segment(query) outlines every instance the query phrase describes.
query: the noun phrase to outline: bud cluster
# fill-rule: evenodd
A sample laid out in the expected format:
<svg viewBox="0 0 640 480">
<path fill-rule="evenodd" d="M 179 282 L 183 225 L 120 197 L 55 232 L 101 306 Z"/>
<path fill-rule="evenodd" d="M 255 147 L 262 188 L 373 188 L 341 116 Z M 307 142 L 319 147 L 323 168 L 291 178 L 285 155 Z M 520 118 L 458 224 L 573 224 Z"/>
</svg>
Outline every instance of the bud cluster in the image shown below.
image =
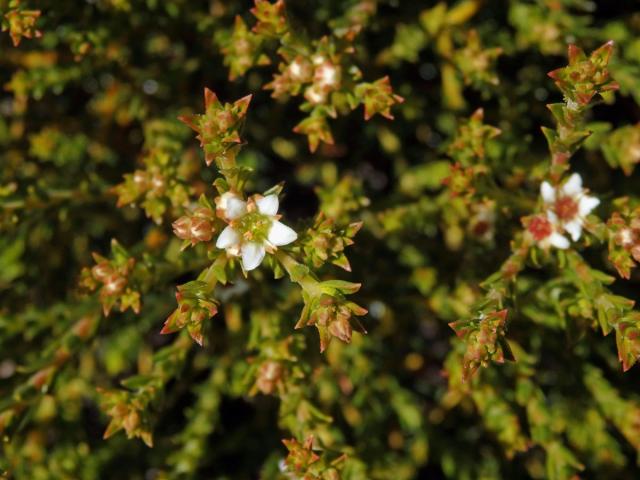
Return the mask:
<svg viewBox="0 0 640 480">
<path fill-rule="evenodd" d="M 614 212 L 607 222 L 609 241 L 609 259 L 617 270 L 621 277 L 629 279 L 631 275 L 631 271 L 640 261 L 640 206 L 631 207 L 629 198 L 625 198 L 619 202 L 621 210 Z"/>
<path fill-rule="evenodd" d="M 337 27 L 333 35 L 310 41 L 296 34 L 286 17 L 284 1 L 255 0 L 255 7 L 251 11 L 257 20 L 252 30 L 237 16 L 233 33 L 217 37 L 232 79 L 245 73 L 253 65 L 271 63 L 263 52 L 264 46 L 274 40 L 280 45 L 276 52 L 280 57 L 278 71 L 271 82 L 264 86 L 276 98 L 286 95 L 302 96 L 305 100 L 300 109 L 310 114 L 294 128 L 294 132 L 307 135 L 310 151 L 315 151 L 321 142 L 333 145 L 333 137 L 327 121 L 329 117 L 335 118 L 338 112 L 353 110 L 360 104 L 364 105 L 367 120 L 377 113 L 392 119 L 391 106 L 403 102 L 403 98 L 393 93 L 388 77 L 384 77 L 374 82 L 359 82 L 362 76 L 360 71 L 353 63 L 353 38 L 359 29 L 352 25 L 345 29 Z M 367 19 L 367 14 L 355 18 Z"/>
<path fill-rule="evenodd" d="M 111 418 L 111 419 L 102 437 L 107 439 L 120 430 L 124 430 L 128 438 L 139 438 L 149 447 L 153 447 L 153 441 L 148 409 L 145 402 L 128 392 L 124 391 L 110 391 L 100 390 L 103 405 L 103 409 Z"/>
<path fill-rule="evenodd" d="M 205 106 L 205 114 L 185 115 L 178 118 L 195 131 L 205 154 L 205 160 L 208 166 L 215 161 L 223 168 L 230 161 L 226 158 L 234 153 L 229 150 L 234 146 L 241 143 L 240 132 L 251 99 L 251 95 L 246 96 L 232 103 L 221 103 L 215 93 L 206 87 L 204 92 Z"/>
<path fill-rule="evenodd" d="M 0 14 L 4 13 L 4 15 L 1 19 L 1 30 L 6 31 L 8 30 L 14 46 L 17 47 L 20 43 L 22 38 L 30 39 L 34 37 L 38 38 L 42 36 L 42 33 L 36 29 L 36 23 L 41 14 L 40 10 L 30 10 L 24 9 L 21 5 L 21 0 L 10 0 L 8 5 L 9 9 L 6 13 L 1 11 Z"/>
<path fill-rule="evenodd" d="M 486 366 L 490 360 L 500 363 L 505 361 L 505 355 L 510 356 L 510 350 L 505 337 L 505 327 L 507 315 L 507 309 L 482 313 L 476 319 L 455 321 L 449 324 L 459 338 L 463 339 L 465 344 L 465 351 L 463 359 L 463 379 L 468 380 L 480 366 Z"/>
<path fill-rule="evenodd" d="M 117 206 L 121 207 L 132 204 L 139 204 L 144 210 L 147 216 L 153 219 L 157 224 L 161 224 L 167 214 L 172 214 L 175 210 L 180 211 L 188 204 L 193 188 L 188 186 L 190 178 L 189 170 L 190 156 L 182 154 L 182 143 L 184 135 L 180 130 L 180 123 L 174 120 L 159 120 L 149 121 L 144 130 L 145 139 L 144 152 L 141 161 L 144 168 L 138 169 L 131 173 L 124 175 L 124 181 L 112 188 L 112 192 L 118 197 Z"/>
<path fill-rule="evenodd" d="M 500 129 L 484 123 L 484 112 L 481 108 L 474 111 L 472 115 L 460 123 L 453 139 L 446 148 L 446 153 L 453 161 L 448 167 L 448 175 L 440 181 L 446 187 L 440 199 L 443 221 L 446 227 L 445 234 L 447 244 L 453 251 L 462 248 L 466 230 L 470 239 L 483 242 L 490 242 L 494 236 L 496 217 L 495 201 L 489 200 L 493 193 L 494 179 L 489 176 L 491 172 L 487 150 L 491 141 L 501 133 Z"/>
<path fill-rule="evenodd" d="M 289 29 L 285 16 L 285 5 L 283 0 L 277 0 L 274 4 L 267 0 L 255 0 L 255 6 L 251 10 L 257 21 L 253 29 L 255 34 L 273 37 L 279 37 L 287 33 Z"/>
<path fill-rule="evenodd" d="M 213 317 L 218 312 L 217 302 L 211 298 L 211 289 L 208 284 L 202 281 L 196 280 L 187 283 L 178 287 L 176 294 L 176 298 L 178 306 L 166 320 L 160 333 L 165 334 L 173 333 L 186 328 L 192 339 L 200 345 L 204 345 L 204 337 L 205 321 Z"/>
<path fill-rule="evenodd" d="M 186 337 L 180 337 L 175 342 L 158 350 L 150 360 L 148 369 L 145 374 L 135 375 L 122 380 L 121 384 L 126 389 L 112 390 L 98 389 L 101 397 L 102 408 L 111 418 L 103 436 L 107 438 L 119 431 L 124 430 L 128 438 L 140 438 L 149 447 L 153 447 L 152 422 L 154 407 L 158 405 L 168 381 L 176 376 L 183 366 L 189 349 L 192 344 Z"/>
<path fill-rule="evenodd" d="M 199 201 L 200 206 L 197 207 L 192 211 L 178 218 L 172 225 L 174 234 L 179 238 L 184 240 L 183 249 L 190 245 L 193 246 L 201 242 L 207 242 L 211 241 L 216 230 L 215 222 L 216 220 L 216 214 L 207 200 L 206 196 L 202 195 Z"/>
<path fill-rule="evenodd" d="M 502 47 L 483 48 L 478 32 L 474 29 L 467 31 L 466 42 L 466 46 L 455 51 L 453 58 L 456 65 L 462 74 L 465 85 L 472 85 L 478 89 L 485 85 L 498 86 L 499 80 L 495 70 L 495 66 L 498 58 L 503 52 Z"/>
<path fill-rule="evenodd" d="M 112 252 L 112 258 L 108 259 L 96 253 L 92 253 L 96 264 L 92 269 L 84 268 L 81 274 L 81 285 L 91 291 L 99 290 L 99 299 L 103 307 L 104 314 L 108 315 L 113 307 L 118 303 L 121 313 L 130 308 L 138 314 L 140 310 L 140 292 L 132 284 L 132 277 L 136 263 L 135 259 L 114 239 L 111 246 Z"/>
<path fill-rule="evenodd" d="M 611 167 L 622 169 L 625 175 L 630 176 L 633 172 L 637 164 L 640 163 L 640 123 L 633 125 L 629 125 L 619 128 L 608 134 L 605 141 L 600 145 L 605 158 Z"/>
<path fill-rule="evenodd" d="M 618 85 L 611 77 L 608 69 L 608 65 L 613 49 L 613 41 L 609 41 L 593 52 L 587 57 L 583 50 L 575 45 L 570 45 L 568 51 L 569 65 L 553 71 L 547 75 L 552 78 L 567 100 L 567 105 L 570 110 L 577 110 L 588 105 L 595 95 L 617 89 Z"/>
<path fill-rule="evenodd" d="M 351 343 L 353 328 L 362 333 L 367 333 L 356 317 L 366 315 L 367 310 L 360 306 L 345 299 L 341 293 L 354 293 L 361 285 L 338 281 L 328 281 L 320 284 L 327 291 L 326 285 L 339 283 L 344 286 L 334 289 L 330 286 L 331 293 L 324 293 L 316 297 L 305 296 L 305 305 L 300 318 L 296 324 L 296 328 L 301 328 L 305 326 L 316 326 L 320 337 L 320 351 L 323 352 L 329 345 L 332 339 L 336 338 L 346 343 Z"/>
<path fill-rule="evenodd" d="M 447 148 L 447 154 L 458 163 L 465 167 L 474 166 L 485 162 L 487 144 L 492 139 L 500 135 L 501 131 L 500 129 L 484 123 L 484 110 L 479 108 L 464 122 L 459 126 L 454 139 Z"/>
<path fill-rule="evenodd" d="M 282 362 L 274 360 L 265 360 L 260 364 L 256 375 L 255 388 L 262 393 L 266 395 L 273 394 L 275 391 L 284 389 L 285 374 L 286 372 L 285 367 Z"/>
<path fill-rule="evenodd" d="M 320 213 L 316 218 L 313 226 L 309 228 L 299 242 L 309 265 L 318 268 L 328 262 L 342 268 L 347 271 L 351 271 L 351 267 L 347 258 L 344 252 L 345 248 L 353 244 L 353 239 L 362 226 L 362 222 L 357 222 L 349 224 L 346 228 L 340 229 L 336 228 L 334 221 Z"/>
<path fill-rule="evenodd" d="M 569 159 L 573 154 L 592 133 L 583 125 L 587 106 L 596 95 L 618 89 L 618 84 L 612 80 L 608 69 L 608 65 L 613 49 L 613 42 L 609 41 L 593 52 L 588 58 L 581 49 L 574 45 L 568 46 L 569 65 L 563 68 L 557 69 L 548 74 L 554 81 L 563 94 L 565 102 L 547 105 L 557 123 L 556 130 L 544 127 L 542 129 L 548 143 L 552 159 L 551 178 L 557 181 L 569 167 Z"/>
<path fill-rule="evenodd" d="M 288 454 L 284 461 L 283 473 L 287 476 L 285 478 L 311 480 L 339 480 L 341 477 L 339 471 L 346 457 L 343 455 L 338 457 L 329 463 L 324 455 L 320 456 L 314 450 L 314 436 L 309 436 L 301 443 L 295 438 L 282 441 L 288 450 Z"/>
</svg>

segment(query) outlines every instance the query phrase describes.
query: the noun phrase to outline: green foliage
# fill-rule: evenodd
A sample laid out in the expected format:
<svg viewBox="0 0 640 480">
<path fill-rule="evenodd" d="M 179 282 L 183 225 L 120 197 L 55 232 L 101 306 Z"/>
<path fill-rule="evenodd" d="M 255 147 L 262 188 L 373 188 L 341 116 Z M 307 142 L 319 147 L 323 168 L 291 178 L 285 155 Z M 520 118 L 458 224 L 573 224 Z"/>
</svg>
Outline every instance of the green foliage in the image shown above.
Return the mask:
<svg viewBox="0 0 640 480">
<path fill-rule="evenodd" d="M 630 2 L 591 2 L 580 0 L 443 1 L 434 4 L 385 0 L 250 0 L 240 2 L 171 0 L 0 0 L 0 395 L 0 476 L 19 479 L 173 478 L 346 480 L 638 478 L 640 398 L 634 381 L 640 352 L 640 311 L 636 308 L 640 255 L 640 200 L 636 187 L 640 155 L 640 11 Z"/>
</svg>

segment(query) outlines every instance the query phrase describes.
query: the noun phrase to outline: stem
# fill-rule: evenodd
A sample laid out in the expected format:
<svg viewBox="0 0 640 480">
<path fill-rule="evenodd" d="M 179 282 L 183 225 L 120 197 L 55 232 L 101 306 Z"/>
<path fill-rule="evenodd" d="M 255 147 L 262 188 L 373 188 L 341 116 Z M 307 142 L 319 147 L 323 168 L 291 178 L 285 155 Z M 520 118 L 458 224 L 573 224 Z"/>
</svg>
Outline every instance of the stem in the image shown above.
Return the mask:
<svg viewBox="0 0 640 480">
<path fill-rule="evenodd" d="M 203 280 L 206 282 L 211 292 L 213 291 L 218 281 L 217 277 L 215 275 L 215 271 L 219 269 L 225 267 L 228 260 L 226 254 L 222 253 L 224 254 L 219 255 L 210 267 L 208 268 Z"/>
<path fill-rule="evenodd" d="M 321 294 L 320 283 L 312 274 L 307 267 L 297 261 L 291 256 L 281 250 L 277 250 L 276 255 L 275 253 L 276 258 L 287 272 L 290 278 L 293 282 L 298 283 L 303 290 L 312 296 L 318 296 Z"/>
</svg>

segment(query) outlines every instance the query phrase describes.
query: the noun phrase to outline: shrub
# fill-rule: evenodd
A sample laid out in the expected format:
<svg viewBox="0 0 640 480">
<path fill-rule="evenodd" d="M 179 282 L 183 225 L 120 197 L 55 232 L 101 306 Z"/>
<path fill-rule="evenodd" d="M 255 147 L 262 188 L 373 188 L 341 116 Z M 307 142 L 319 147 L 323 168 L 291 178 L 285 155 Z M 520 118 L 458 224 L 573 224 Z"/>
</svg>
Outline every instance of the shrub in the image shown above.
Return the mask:
<svg viewBox="0 0 640 480">
<path fill-rule="evenodd" d="M 640 257 L 640 200 L 635 189 L 639 162 L 640 14 L 631 3 L 578 0 L 409 2 L 389 0 L 307 1 L 135 0 L 1 0 L 0 116 L 0 353 L 0 468 L 8 479 L 173 478 L 270 478 L 318 480 L 441 478 L 636 478 L 640 433 L 640 403 L 633 366 L 640 355 L 640 314 L 634 307 Z"/>
</svg>

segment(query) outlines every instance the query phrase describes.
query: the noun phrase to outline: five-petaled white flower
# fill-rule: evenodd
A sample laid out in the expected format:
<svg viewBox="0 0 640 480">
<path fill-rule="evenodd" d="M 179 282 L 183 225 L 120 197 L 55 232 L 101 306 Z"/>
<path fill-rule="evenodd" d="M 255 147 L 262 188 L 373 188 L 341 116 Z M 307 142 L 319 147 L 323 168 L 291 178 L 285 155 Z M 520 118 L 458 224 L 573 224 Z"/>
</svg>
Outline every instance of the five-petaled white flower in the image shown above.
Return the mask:
<svg viewBox="0 0 640 480">
<path fill-rule="evenodd" d="M 297 239 L 297 234 L 294 230 L 280 222 L 277 213 L 279 206 L 278 195 L 272 194 L 266 196 L 254 195 L 246 201 L 234 193 L 228 191 L 216 199 L 217 214 L 230 224 L 217 237 L 216 247 L 227 251 L 228 255 L 241 257 L 243 267 L 246 272 L 258 267 L 264 258 L 267 251 L 272 252 L 279 246 L 290 244 Z"/>
<path fill-rule="evenodd" d="M 582 186 L 582 177 L 578 174 L 574 172 L 563 185 L 554 187 L 547 181 L 542 182 L 540 190 L 542 198 L 545 204 L 546 216 L 553 225 L 555 230 L 563 231 L 569 234 L 574 242 L 580 239 L 586 216 L 599 205 L 600 201 L 598 198 L 587 195 L 587 191 Z"/>
</svg>

